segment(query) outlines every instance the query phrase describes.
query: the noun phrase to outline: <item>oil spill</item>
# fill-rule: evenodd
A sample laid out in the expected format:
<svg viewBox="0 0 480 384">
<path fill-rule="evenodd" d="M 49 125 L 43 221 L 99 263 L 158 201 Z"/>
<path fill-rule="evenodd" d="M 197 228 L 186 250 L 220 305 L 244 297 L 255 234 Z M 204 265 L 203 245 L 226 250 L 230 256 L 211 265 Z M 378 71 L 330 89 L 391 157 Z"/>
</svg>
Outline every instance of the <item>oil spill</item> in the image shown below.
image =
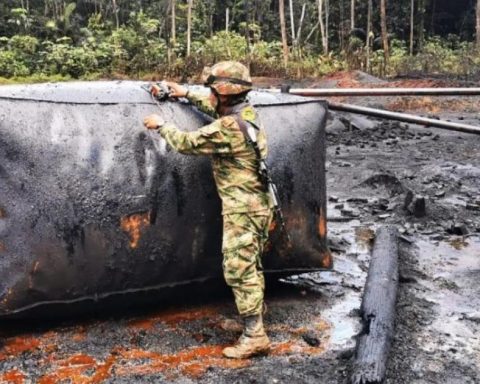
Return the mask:
<svg viewBox="0 0 480 384">
<path fill-rule="evenodd" d="M 156 377 L 171 381 L 181 381 L 186 378 L 198 380 L 211 370 L 232 370 L 255 366 L 259 359 L 241 360 L 226 359 L 222 355 L 222 349 L 236 341 L 238 333 L 222 329 L 220 324 L 231 309 L 226 309 L 225 302 L 202 306 L 192 306 L 181 309 L 166 310 L 148 315 L 116 321 L 109 320 L 63 327 L 44 333 L 20 335 L 6 339 L 6 343 L 0 351 L 0 368 L 19 364 L 25 358 L 35 363 L 23 372 L 14 372 L 10 370 L 0 377 L 7 382 L 50 384 L 68 382 L 72 384 L 94 384 L 116 379 L 133 380 Z M 287 320 L 283 321 L 273 314 L 267 316 L 266 327 L 272 341 L 270 360 L 290 356 L 304 357 L 321 355 L 329 348 L 331 325 L 318 313 L 304 312 L 299 316 L 291 298 L 276 297 L 269 305 L 271 313 L 282 313 L 286 310 L 292 310 L 296 316 L 287 316 Z M 319 339 L 319 346 L 310 346 L 301 337 L 307 333 Z M 168 336 L 185 338 L 185 343 L 170 342 Z M 116 330 L 111 337 L 104 334 L 113 328 Z M 313 304 L 315 298 L 304 299 Z M 149 340 L 145 344 L 140 340 Z"/>
<path fill-rule="evenodd" d="M 25 374 L 17 369 L 13 369 L 6 372 L 2 374 L 0 374 L 0 383 L 11 384 L 24 384 L 26 379 L 26 378 Z"/>
<path fill-rule="evenodd" d="M 167 311 L 163 311 L 157 314 L 130 321 L 128 324 L 129 328 L 144 330 L 153 330 L 158 323 L 162 323 L 173 329 L 177 329 L 181 323 L 202 320 L 208 320 L 214 322 L 218 321 L 220 317 L 219 308 L 206 306 L 201 308 L 189 309 L 182 310 L 176 309 Z"/>
<path fill-rule="evenodd" d="M 29 336 L 23 337 L 19 336 L 11 339 L 6 340 L 5 344 L 1 350 L 0 348 L 0 361 L 5 360 L 10 357 L 16 357 L 21 355 L 27 352 L 31 353 L 38 349 L 41 344 L 41 340 L 33 336 Z"/>
<path fill-rule="evenodd" d="M 478 277 L 480 273 L 480 237 L 469 237 L 468 242 L 461 238 L 455 238 L 450 241 L 442 241 L 436 245 L 425 239 L 418 240 L 416 254 L 420 268 L 430 277 L 421 280 L 424 289 L 418 293 L 421 297 L 431 303 L 435 312 L 435 318 L 424 324 L 423 336 L 419 338 L 422 348 L 427 351 L 443 351 L 443 353 L 450 354 L 454 351 L 456 356 L 480 356 L 480 339 L 478 335 L 480 328 L 476 323 L 463 320 L 469 316 L 477 312 L 480 305 L 480 289 L 478 285 Z M 473 358 L 477 363 L 477 369 L 480 370 L 480 360 Z"/>
</svg>

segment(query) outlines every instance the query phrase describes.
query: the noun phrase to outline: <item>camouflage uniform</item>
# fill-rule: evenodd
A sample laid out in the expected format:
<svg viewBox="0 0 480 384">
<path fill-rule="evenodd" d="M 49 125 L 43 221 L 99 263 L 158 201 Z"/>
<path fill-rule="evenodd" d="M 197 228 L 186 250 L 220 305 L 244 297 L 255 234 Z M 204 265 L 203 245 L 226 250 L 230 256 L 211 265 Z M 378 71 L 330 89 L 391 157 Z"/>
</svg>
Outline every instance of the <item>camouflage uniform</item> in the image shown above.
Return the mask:
<svg viewBox="0 0 480 384">
<path fill-rule="evenodd" d="M 272 218 L 272 200 L 259 178 L 258 171 L 258 162 L 253 147 L 247 143 L 234 115 L 227 115 L 216 120 L 212 123 L 193 132 L 182 132 L 169 122 L 159 129 L 159 133 L 174 149 L 183 154 L 208 155 L 212 157 L 213 173 L 219 195 L 222 201 L 223 228 L 223 241 L 222 245 L 224 277 L 228 285 L 232 287 L 239 313 L 243 316 L 259 315 L 262 311 L 264 291 L 264 279 L 262 270 L 261 257 Z M 188 99 L 202 111 L 215 116 L 216 112 L 207 97 L 188 92 Z M 235 111 L 242 119 L 253 121 L 258 125 L 256 113 L 250 105 L 244 103 Z M 261 129 L 257 136 L 257 140 L 262 156 L 267 156 L 267 146 L 265 132 Z M 220 93 L 225 89 L 223 84 L 216 84 L 219 88 L 215 90 Z M 241 92 L 242 85 L 234 85 Z"/>
</svg>

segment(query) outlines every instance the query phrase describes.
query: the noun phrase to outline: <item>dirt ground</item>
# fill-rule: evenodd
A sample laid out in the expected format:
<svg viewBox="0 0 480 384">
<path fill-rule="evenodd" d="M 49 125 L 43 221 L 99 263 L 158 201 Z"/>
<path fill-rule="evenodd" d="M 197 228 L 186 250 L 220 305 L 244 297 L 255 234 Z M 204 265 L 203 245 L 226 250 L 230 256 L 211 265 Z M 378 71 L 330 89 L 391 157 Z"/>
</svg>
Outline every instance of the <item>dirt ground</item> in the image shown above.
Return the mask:
<svg viewBox="0 0 480 384">
<path fill-rule="evenodd" d="M 280 285 L 268 285 L 266 325 L 273 344 L 270 356 L 241 361 L 228 360 L 221 357 L 221 348 L 238 338 L 239 330 L 231 297 L 222 295 L 201 301 L 177 304 L 161 310 L 137 311 L 125 314 L 30 327 L 22 331 L 15 324 L 2 327 L 0 341 L 0 383 L 333 383 L 347 383 L 357 335 L 361 328 L 358 314 L 369 261 L 369 254 L 375 229 L 384 223 L 396 224 L 400 232 L 400 281 L 397 306 L 396 331 L 387 372 L 386 384 L 463 384 L 480 383 L 480 136 L 337 113 L 331 113 L 327 129 L 327 175 L 329 231 L 330 245 L 335 258 L 335 270 L 289 277 Z M 340 100 L 373 107 L 381 107 L 480 125 L 480 98 L 362 98 Z M 364 86 L 384 83 L 361 73 L 348 73 L 309 83 L 318 86 Z M 426 86 L 463 85 L 438 80 L 402 80 L 397 86 Z"/>
</svg>

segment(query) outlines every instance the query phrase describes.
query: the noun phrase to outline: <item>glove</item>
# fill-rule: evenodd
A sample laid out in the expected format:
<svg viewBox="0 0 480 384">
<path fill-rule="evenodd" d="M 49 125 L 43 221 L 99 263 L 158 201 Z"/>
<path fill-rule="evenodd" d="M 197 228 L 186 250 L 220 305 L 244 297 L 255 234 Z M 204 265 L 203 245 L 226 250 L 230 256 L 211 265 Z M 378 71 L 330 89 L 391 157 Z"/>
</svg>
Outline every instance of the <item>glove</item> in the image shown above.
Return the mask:
<svg viewBox="0 0 480 384">
<path fill-rule="evenodd" d="M 143 122 L 146 128 L 155 130 L 160 128 L 161 127 L 165 124 L 165 120 L 160 116 L 155 114 L 153 114 L 146 117 L 145 117 Z"/>
</svg>

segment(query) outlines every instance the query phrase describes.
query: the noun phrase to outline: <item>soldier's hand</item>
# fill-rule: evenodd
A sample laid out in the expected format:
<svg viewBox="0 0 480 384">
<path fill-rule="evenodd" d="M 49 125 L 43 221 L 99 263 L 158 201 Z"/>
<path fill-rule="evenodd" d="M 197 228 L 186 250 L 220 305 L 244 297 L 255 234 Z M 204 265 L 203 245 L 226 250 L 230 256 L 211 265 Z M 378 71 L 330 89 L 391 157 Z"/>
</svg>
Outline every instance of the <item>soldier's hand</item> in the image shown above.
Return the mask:
<svg viewBox="0 0 480 384">
<path fill-rule="evenodd" d="M 164 119 L 160 116 L 155 114 L 153 114 L 146 117 L 145 117 L 143 122 L 146 128 L 151 129 L 157 129 L 164 125 L 165 123 Z"/>
<path fill-rule="evenodd" d="M 175 97 L 179 98 L 182 97 L 186 97 L 187 93 L 187 89 L 175 82 L 167 82 L 169 81 L 165 82 L 165 83 L 171 91 L 170 96 L 171 97 Z"/>
<path fill-rule="evenodd" d="M 160 88 L 157 84 L 152 84 L 150 87 L 150 93 L 155 97 L 157 96 L 161 89 Z"/>
</svg>

